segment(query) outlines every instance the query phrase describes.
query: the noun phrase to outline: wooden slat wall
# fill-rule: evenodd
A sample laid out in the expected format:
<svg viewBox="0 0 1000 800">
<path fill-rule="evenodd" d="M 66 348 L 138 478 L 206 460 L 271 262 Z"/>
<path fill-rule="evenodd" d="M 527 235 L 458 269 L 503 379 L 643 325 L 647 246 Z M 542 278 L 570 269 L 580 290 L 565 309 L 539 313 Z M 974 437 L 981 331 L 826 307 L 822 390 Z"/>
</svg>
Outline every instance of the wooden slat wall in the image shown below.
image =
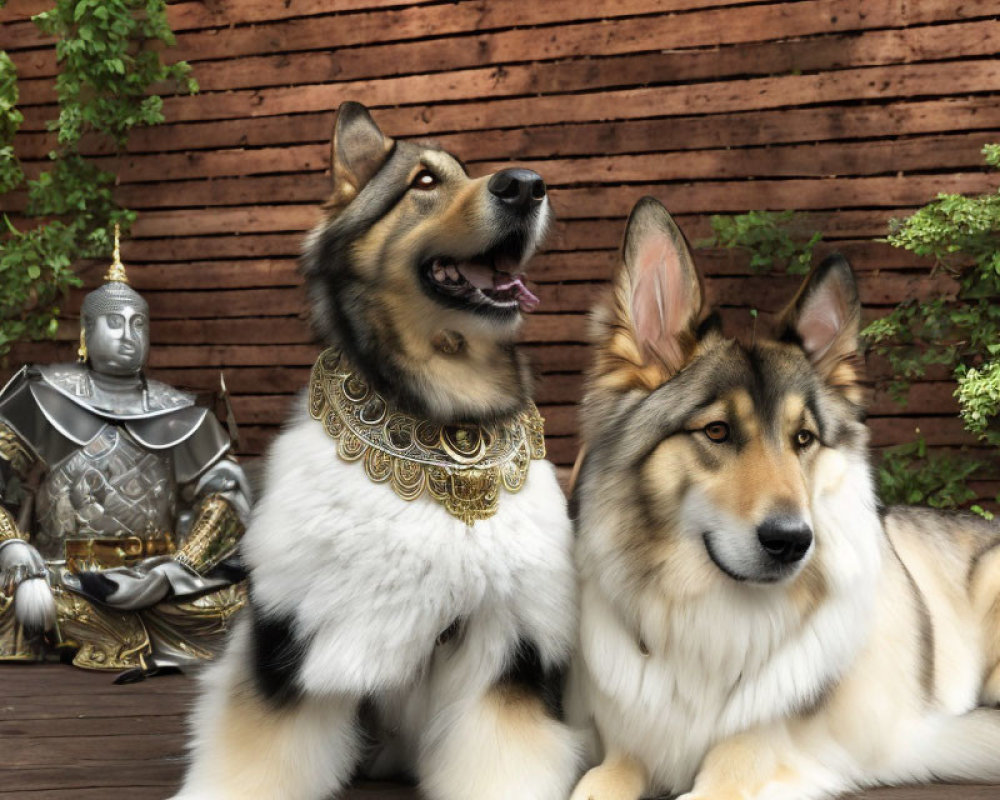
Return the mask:
<svg viewBox="0 0 1000 800">
<path fill-rule="evenodd" d="M 710 214 L 793 208 L 807 212 L 803 224 L 828 233 L 822 252 L 837 248 L 849 255 L 858 271 L 868 319 L 906 298 L 950 291 L 949 277 L 928 275 L 928 264 L 877 242 L 889 223 L 943 191 L 980 192 L 995 190 L 997 177 L 982 168 L 981 145 L 1000 139 L 1000 0 L 794 0 L 782 2 L 751 0 L 284 0 L 206 0 L 169 6 L 178 44 L 170 56 L 190 60 L 202 89 L 198 96 L 166 99 L 167 125 L 136 133 L 125 156 L 101 156 L 121 176 L 120 199 L 141 214 L 124 252 L 136 285 L 148 297 L 154 316 L 154 375 L 194 388 L 212 388 L 224 369 L 248 452 L 260 452 L 275 433 L 317 350 L 306 323 L 294 257 L 329 187 L 328 142 L 335 106 L 348 98 L 365 102 L 388 133 L 404 137 L 435 137 L 482 173 L 514 160 L 544 175 L 559 219 L 547 250 L 534 263 L 542 309 L 526 322 L 525 336 L 542 376 L 538 398 L 548 422 L 551 455 L 561 464 L 571 463 L 576 451 L 574 410 L 586 361 L 585 313 L 606 286 L 627 211 L 639 195 L 653 193 L 673 211 L 692 240 L 707 235 Z M 39 169 L 53 141 L 44 124 L 54 113 L 54 50 L 28 20 L 47 0 L 12 0 L 0 14 L 0 40 L 21 72 L 25 122 L 16 147 L 29 172 Z M 975 443 L 961 430 L 945 371 L 914 387 L 904 410 L 878 390 L 870 419 L 876 445 L 910 440 L 916 428 L 942 449 Z M 749 276 L 746 257 L 704 249 L 698 255 L 712 296 L 733 328 L 749 325 L 748 307 L 758 308 L 763 325 L 794 291 L 794 278 Z M 80 297 L 72 297 L 59 342 L 19 347 L 18 358 L 48 360 L 71 356 Z M 978 487 L 985 496 L 1000 488 L 999 463 Z M 9 212 L 21 211 L 23 196 L 6 199 Z M 84 272 L 92 286 L 100 274 L 97 264 Z M 873 373 L 884 380 L 885 365 L 873 360 Z"/>
</svg>

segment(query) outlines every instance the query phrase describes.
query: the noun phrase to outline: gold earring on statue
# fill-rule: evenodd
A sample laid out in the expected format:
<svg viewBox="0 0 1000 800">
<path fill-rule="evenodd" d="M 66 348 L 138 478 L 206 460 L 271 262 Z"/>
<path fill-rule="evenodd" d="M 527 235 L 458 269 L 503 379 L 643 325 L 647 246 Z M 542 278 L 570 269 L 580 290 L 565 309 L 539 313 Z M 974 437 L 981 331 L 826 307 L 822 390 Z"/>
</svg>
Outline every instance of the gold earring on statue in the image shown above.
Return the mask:
<svg viewBox="0 0 1000 800">
<path fill-rule="evenodd" d="M 86 363 L 88 355 L 85 337 L 85 329 L 81 327 L 80 334 L 80 341 L 77 355 L 79 364 Z"/>
</svg>

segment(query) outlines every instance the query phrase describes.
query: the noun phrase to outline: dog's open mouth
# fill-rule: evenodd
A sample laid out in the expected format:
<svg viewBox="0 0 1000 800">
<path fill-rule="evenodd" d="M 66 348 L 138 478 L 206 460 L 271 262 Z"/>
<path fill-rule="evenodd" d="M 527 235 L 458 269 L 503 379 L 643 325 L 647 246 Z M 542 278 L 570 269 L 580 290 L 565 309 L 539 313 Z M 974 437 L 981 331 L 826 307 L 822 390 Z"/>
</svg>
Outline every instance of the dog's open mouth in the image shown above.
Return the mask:
<svg viewBox="0 0 1000 800">
<path fill-rule="evenodd" d="M 518 262 L 498 256 L 466 261 L 441 256 L 430 259 L 424 266 L 424 276 L 435 291 L 464 305 L 492 310 L 517 310 L 531 312 L 540 301 L 525 285 L 523 275 L 510 271 L 517 268 Z"/>
</svg>

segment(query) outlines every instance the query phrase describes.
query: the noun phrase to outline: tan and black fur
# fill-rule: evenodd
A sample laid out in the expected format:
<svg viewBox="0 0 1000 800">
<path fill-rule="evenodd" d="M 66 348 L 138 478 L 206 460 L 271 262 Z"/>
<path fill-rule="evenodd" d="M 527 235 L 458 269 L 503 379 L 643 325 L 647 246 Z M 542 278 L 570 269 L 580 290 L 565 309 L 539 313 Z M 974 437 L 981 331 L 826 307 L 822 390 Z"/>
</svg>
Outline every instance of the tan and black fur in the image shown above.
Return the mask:
<svg viewBox="0 0 1000 800">
<path fill-rule="evenodd" d="M 426 493 L 405 498 L 346 456 L 300 398 L 294 415 L 269 452 L 265 487 L 242 543 L 242 557 L 250 572 L 249 600 L 221 660 L 208 669 L 192 722 L 191 763 L 177 800 L 331 800 L 359 772 L 374 778 L 409 777 L 430 800 L 565 800 L 580 772 L 579 736 L 561 721 L 558 688 L 571 651 L 576 619 L 576 582 L 565 502 L 551 463 L 534 459 L 519 492 L 503 491 L 494 514 L 467 524 Z M 434 146 L 395 141 L 382 133 L 362 105 L 347 102 L 338 111 L 332 149 L 334 187 L 322 220 L 308 238 L 302 261 L 317 332 L 346 355 L 353 373 L 386 399 L 364 406 L 389 439 L 394 408 L 417 416 L 433 432 L 441 423 L 490 423 L 522 412 L 529 402 L 530 380 L 514 342 L 522 314 L 535 300 L 518 275 L 543 235 L 549 211 L 543 181 L 532 171 L 511 169 L 473 180 L 457 158 Z"/>
<path fill-rule="evenodd" d="M 428 260 L 444 254 L 457 261 L 478 257 L 503 260 L 515 266 L 525 262 L 544 235 L 549 218 L 548 203 L 543 200 L 526 214 L 510 213 L 488 188 L 492 175 L 471 179 L 460 159 L 432 144 L 394 140 L 384 135 L 361 106 L 345 102 L 332 143 L 334 192 L 324 205 L 325 220 L 314 229 L 306 245 L 301 265 L 307 280 L 315 329 L 325 340 L 342 346 L 385 395 L 410 412 L 441 422 L 470 421 L 509 417 L 522 409 L 531 395 L 531 377 L 524 358 L 513 345 L 522 316 L 514 310 L 483 306 L 474 312 L 431 291 L 422 268 Z M 416 179 L 429 172 L 435 182 L 432 190 L 421 191 Z"/>
<path fill-rule="evenodd" d="M 828 797 L 868 785 L 931 780 L 1000 781 L 1000 712 L 992 709 L 1000 700 L 1000 526 L 971 516 L 908 508 L 880 509 L 872 482 L 864 407 L 866 388 L 859 348 L 860 305 L 851 269 L 844 259 L 831 256 L 809 275 L 781 318 L 776 337 L 747 344 L 724 336 L 704 305 L 700 281 L 683 237 L 659 202 L 647 197 L 631 213 L 612 301 L 594 316 L 595 361 L 582 411 L 585 453 L 574 495 L 582 589 L 581 636 L 570 701 L 577 721 L 594 728 L 596 764 L 579 783 L 572 800 L 627 800 L 662 792 L 712 800 Z"/>
</svg>

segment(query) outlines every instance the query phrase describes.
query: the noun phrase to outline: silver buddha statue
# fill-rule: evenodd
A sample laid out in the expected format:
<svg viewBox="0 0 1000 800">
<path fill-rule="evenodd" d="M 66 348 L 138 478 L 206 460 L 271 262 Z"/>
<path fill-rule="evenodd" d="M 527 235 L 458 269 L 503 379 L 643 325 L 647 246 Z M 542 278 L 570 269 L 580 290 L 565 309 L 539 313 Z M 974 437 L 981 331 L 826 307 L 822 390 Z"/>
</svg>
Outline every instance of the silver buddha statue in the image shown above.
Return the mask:
<svg viewBox="0 0 1000 800">
<path fill-rule="evenodd" d="M 252 500 L 246 476 L 230 454 L 230 437 L 211 411 L 195 405 L 193 396 L 144 376 L 150 346 L 148 304 L 129 284 L 119 254 L 116 231 L 115 257 L 102 286 L 87 295 L 82 305 L 80 363 L 23 367 L 0 392 L 0 660 L 34 660 L 58 655 L 86 668 L 126 670 L 132 678 L 213 657 L 228 621 L 243 603 L 245 592 L 231 563 Z"/>
</svg>

